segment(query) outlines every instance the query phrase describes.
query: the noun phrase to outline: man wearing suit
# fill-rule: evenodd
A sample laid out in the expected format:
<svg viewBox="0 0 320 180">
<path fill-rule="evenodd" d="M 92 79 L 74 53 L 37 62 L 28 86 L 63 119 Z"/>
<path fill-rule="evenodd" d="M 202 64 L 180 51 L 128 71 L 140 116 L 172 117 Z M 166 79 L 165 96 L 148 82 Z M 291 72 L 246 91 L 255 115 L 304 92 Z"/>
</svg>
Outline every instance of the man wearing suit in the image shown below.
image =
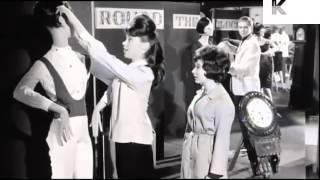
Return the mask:
<svg viewBox="0 0 320 180">
<path fill-rule="evenodd" d="M 244 16 L 239 19 L 238 24 L 238 30 L 242 40 L 237 48 L 230 48 L 235 50 L 235 60 L 231 64 L 229 72 L 231 75 L 231 90 L 233 98 L 234 103 L 237 111 L 239 107 L 239 103 L 242 97 L 249 92 L 254 91 L 260 92 L 260 84 L 259 73 L 260 67 L 259 67 L 261 51 L 258 41 L 255 36 L 252 35 L 253 27 L 253 22 L 251 18 L 246 16 Z M 256 171 L 255 171 L 258 166 L 257 158 L 255 150 L 252 146 L 249 140 L 248 133 L 243 125 L 240 121 L 240 126 L 242 130 L 244 144 L 247 150 L 248 155 L 253 171 L 254 175 L 256 175 Z M 236 118 L 238 118 L 239 113 L 237 113 Z M 229 43 L 230 47 L 232 45 Z"/>
</svg>

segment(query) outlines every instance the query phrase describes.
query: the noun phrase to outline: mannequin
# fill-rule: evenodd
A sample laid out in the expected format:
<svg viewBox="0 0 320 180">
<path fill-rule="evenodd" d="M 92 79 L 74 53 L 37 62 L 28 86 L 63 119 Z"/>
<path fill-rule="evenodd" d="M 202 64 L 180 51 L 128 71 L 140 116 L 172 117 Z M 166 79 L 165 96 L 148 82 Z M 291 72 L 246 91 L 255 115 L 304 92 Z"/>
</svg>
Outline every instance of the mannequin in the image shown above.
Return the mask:
<svg viewBox="0 0 320 180">
<path fill-rule="evenodd" d="M 201 47 L 213 44 L 212 39 L 213 34 L 214 26 L 211 20 L 207 17 L 202 17 L 198 22 L 196 27 L 196 31 L 199 33 L 200 37 L 197 42 L 192 48 L 192 55 L 194 56 L 197 49 L 198 49 Z"/>
</svg>

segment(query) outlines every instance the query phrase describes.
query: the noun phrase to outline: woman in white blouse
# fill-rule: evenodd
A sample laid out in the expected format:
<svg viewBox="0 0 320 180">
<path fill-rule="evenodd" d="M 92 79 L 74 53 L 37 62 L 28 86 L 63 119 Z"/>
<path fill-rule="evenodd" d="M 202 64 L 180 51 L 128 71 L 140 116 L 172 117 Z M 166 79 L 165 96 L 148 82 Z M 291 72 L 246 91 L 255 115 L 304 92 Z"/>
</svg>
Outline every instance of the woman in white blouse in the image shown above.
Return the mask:
<svg viewBox="0 0 320 180">
<path fill-rule="evenodd" d="M 150 120 L 147 114 L 148 103 L 151 88 L 157 85 L 162 79 L 164 74 L 162 49 L 155 33 L 156 29 L 155 23 L 146 15 L 138 15 L 131 21 L 125 30 L 126 34 L 126 39 L 123 43 L 123 48 L 124 56 L 132 61 L 130 64 L 126 64 L 109 53 L 103 44 L 90 35 L 74 14 L 67 8 L 60 6 L 58 12 L 59 13 L 65 14 L 74 30 L 80 44 L 83 48 L 87 50 L 92 59 L 90 72 L 99 79 L 108 85 L 109 97 L 108 102 L 112 103 L 112 108 L 109 137 L 115 143 L 116 155 L 116 167 L 119 178 L 148 178 L 153 177 L 154 168 L 153 165 L 152 144 L 153 138 L 153 128 Z M 100 120 L 93 118 L 92 123 L 96 130 Z"/>
<path fill-rule="evenodd" d="M 227 172 L 228 154 L 230 142 L 231 127 L 234 119 L 235 109 L 232 101 L 229 95 L 222 85 L 221 82 L 226 78 L 228 70 L 230 66 L 230 62 L 227 55 L 216 47 L 205 46 L 199 49 L 199 53 L 196 57 L 194 68 L 192 72 L 196 83 L 200 84 L 202 87 L 194 97 L 188 109 L 187 114 L 188 121 L 186 126 L 186 130 L 184 138 L 182 154 L 181 173 L 181 179 L 187 179 L 221 178 L 227 178 Z"/>
</svg>

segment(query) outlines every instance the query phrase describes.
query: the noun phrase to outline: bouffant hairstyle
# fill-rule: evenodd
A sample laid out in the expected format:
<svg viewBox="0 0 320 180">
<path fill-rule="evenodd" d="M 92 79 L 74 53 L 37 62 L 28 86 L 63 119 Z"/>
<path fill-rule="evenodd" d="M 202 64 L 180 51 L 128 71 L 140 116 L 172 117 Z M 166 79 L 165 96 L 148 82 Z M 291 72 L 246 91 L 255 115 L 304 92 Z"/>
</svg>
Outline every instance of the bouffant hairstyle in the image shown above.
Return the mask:
<svg viewBox="0 0 320 180">
<path fill-rule="evenodd" d="M 271 39 L 272 29 L 269 27 L 264 28 L 266 29 L 266 30 L 264 34 L 264 38 L 267 39 Z"/>
<path fill-rule="evenodd" d="M 131 36 L 136 37 L 141 37 L 143 41 L 148 42 L 150 42 L 151 46 L 149 50 L 146 52 L 145 56 L 147 60 L 148 64 L 148 66 L 152 69 L 154 76 L 152 87 L 157 87 L 163 80 L 165 75 L 164 64 L 164 60 L 162 48 L 160 43 L 157 37 L 156 30 L 156 26 L 153 20 L 148 16 L 144 14 L 141 14 L 136 16 L 125 30 L 126 33 Z"/>
<path fill-rule="evenodd" d="M 200 34 L 203 34 L 204 32 L 205 27 L 210 23 L 209 19 L 206 17 L 202 17 L 198 22 L 196 27 L 196 31 Z"/>
<path fill-rule="evenodd" d="M 221 49 L 215 46 L 206 46 L 199 49 L 197 54 L 194 58 L 194 62 L 198 60 L 202 60 L 203 62 L 203 68 L 206 72 L 205 76 L 209 79 L 211 79 L 218 83 L 222 82 L 227 78 L 227 74 L 229 70 L 230 66 L 230 62 L 228 54 L 226 53 Z"/>
<path fill-rule="evenodd" d="M 258 35 L 260 34 L 261 29 L 265 28 L 264 27 L 264 25 L 260 23 L 259 24 L 258 22 L 254 24 L 253 29 L 253 34 Z"/>
</svg>

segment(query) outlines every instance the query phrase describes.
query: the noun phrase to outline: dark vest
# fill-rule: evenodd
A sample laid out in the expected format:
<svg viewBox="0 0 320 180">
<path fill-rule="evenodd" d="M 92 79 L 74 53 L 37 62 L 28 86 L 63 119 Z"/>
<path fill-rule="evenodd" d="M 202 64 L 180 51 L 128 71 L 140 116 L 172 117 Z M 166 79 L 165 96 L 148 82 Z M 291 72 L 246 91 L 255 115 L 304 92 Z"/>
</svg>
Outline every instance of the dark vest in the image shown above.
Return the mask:
<svg viewBox="0 0 320 180">
<path fill-rule="evenodd" d="M 50 62 L 44 57 L 43 57 L 39 60 L 41 61 L 45 64 L 50 73 L 53 78 L 53 79 L 55 86 L 56 95 L 57 99 L 56 103 L 63 106 L 68 110 L 70 118 L 71 117 L 79 116 L 83 116 L 87 115 L 85 99 L 85 95 L 79 100 L 77 100 L 73 99 L 71 95 L 69 93 L 63 81 L 58 73 Z"/>
</svg>

